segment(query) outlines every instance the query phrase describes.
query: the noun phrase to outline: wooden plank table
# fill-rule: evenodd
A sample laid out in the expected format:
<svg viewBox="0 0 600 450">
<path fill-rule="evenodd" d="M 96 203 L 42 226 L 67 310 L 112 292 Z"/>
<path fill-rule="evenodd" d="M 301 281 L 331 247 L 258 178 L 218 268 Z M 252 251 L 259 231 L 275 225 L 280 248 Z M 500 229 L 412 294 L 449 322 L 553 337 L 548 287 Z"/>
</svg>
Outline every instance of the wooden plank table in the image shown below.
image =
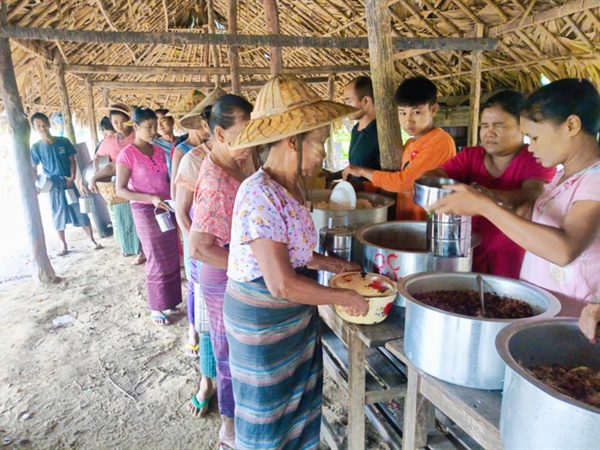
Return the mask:
<svg viewBox="0 0 600 450">
<path fill-rule="evenodd" d="M 365 449 L 365 421 L 366 387 L 365 364 L 366 360 L 365 353 L 365 348 L 375 348 L 384 346 L 388 341 L 395 340 L 403 337 L 404 314 L 402 309 L 394 307 L 385 321 L 376 325 L 358 325 L 349 323 L 340 318 L 335 312 L 331 305 L 319 306 L 319 313 L 322 319 L 337 336 L 348 348 L 348 364 L 347 385 L 349 396 L 347 438 L 347 449 L 360 450 Z M 394 390 L 390 394 L 390 401 L 394 396 Z"/>
<path fill-rule="evenodd" d="M 405 410 L 402 448 L 408 450 L 427 446 L 427 435 L 435 425 L 435 407 L 454 422 L 476 441 L 486 449 L 502 449 L 503 447 L 499 431 L 499 424 L 501 400 L 501 392 L 466 388 L 444 382 L 426 374 L 418 369 L 409 361 L 404 352 L 404 338 L 387 342 L 384 347 L 407 366 L 408 388 L 405 403 Z"/>
</svg>

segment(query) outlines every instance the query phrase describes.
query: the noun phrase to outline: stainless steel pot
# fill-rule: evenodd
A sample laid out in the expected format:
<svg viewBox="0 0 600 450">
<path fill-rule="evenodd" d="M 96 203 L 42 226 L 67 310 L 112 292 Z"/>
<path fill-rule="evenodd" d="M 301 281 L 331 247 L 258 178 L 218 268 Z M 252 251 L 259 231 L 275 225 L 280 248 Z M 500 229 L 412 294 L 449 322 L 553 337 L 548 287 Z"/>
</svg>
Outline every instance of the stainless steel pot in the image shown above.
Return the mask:
<svg viewBox="0 0 600 450">
<path fill-rule="evenodd" d="M 429 254 L 427 250 L 427 241 L 426 222 L 408 221 L 394 221 L 362 227 L 356 232 L 356 241 L 362 249 L 363 260 L 359 261 L 366 271 L 380 273 L 396 281 L 416 273 L 435 271 L 454 272 L 470 272 L 472 265 L 472 249 L 481 243 L 481 238 L 475 232 L 471 238 L 471 251 L 466 257 L 438 257 Z M 404 298 L 399 296 L 395 303 L 399 306 L 405 306 Z"/>
<path fill-rule="evenodd" d="M 538 315 L 533 318 L 521 319 L 488 319 L 464 316 L 443 311 L 416 300 L 411 294 L 441 290 L 477 290 L 476 273 L 454 273 L 431 272 L 413 275 L 398 281 L 399 294 L 406 298 L 405 341 L 405 351 L 407 356 L 418 368 L 435 377 L 448 382 L 466 387 L 482 389 L 502 389 L 505 366 L 495 348 L 495 339 L 500 330 L 513 322 L 529 322 L 535 319 L 554 317 L 560 310 L 560 303 L 558 299 L 546 291 L 527 283 L 503 277 L 482 274 L 484 281 L 484 291 L 525 301 L 530 304 Z"/>
<path fill-rule="evenodd" d="M 567 366 L 584 365 L 596 369 L 600 368 L 600 344 L 591 344 L 578 329 L 576 321 L 572 319 L 550 319 L 530 322 L 514 323 L 501 331 L 496 340 L 497 351 L 506 365 L 500 424 L 500 432 L 506 449 L 536 448 L 559 449 L 600 449 L 600 410 L 570 398 L 549 387 L 528 373 L 525 369 L 538 365 L 551 365 L 558 364 Z"/>
<path fill-rule="evenodd" d="M 328 225 L 328 219 L 332 217 L 348 216 L 348 225 L 357 226 L 385 222 L 388 215 L 388 209 L 395 204 L 395 200 L 379 194 L 363 192 L 357 192 L 357 199 L 368 199 L 375 207 L 371 209 L 339 210 L 318 209 L 314 208 L 311 214 L 317 232 Z M 319 202 L 324 201 L 328 202 L 333 190 L 327 190 L 323 189 L 311 191 L 310 195 L 313 206 Z M 360 248 L 355 248 L 353 253 L 356 261 L 357 257 L 361 259 L 362 253 Z M 318 243 L 314 250 L 318 252 Z"/>
<path fill-rule="evenodd" d="M 431 177 L 422 177 L 415 180 L 413 188 L 413 202 L 416 204 L 426 208 L 433 205 L 442 198 L 452 193 L 452 190 L 442 188 L 442 186 L 447 185 L 460 184 L 459 182 L 449 178 Z"/>
</svg>

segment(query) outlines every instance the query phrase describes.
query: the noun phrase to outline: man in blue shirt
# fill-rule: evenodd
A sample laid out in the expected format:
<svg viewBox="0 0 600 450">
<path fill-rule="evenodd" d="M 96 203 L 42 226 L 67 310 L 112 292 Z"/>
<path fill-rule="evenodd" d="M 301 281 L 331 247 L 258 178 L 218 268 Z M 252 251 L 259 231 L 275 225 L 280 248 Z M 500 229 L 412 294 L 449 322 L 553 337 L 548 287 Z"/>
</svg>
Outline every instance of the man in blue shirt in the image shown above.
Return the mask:
<svg viewBox="0 0 600 450">
<path fill-rule="evenodd" d="M 65 195 L 65 189 L 73 189 L 77 197 L 80 197 L 75 184 L 76 171 L 75 149 L 69 140 L 63 137 L 55 137 L 50 134 L 50 123 L 48 117 L 42 113 L 34 113 L 31 118 L 32 128 L 41 136 L 41 140 L 31 146 L 31 158 L 35 174 L 37 171 L 37 166 L 41 164 L 45 175 L 52 180 L 52 188 L 49 195 L 53 219 L 53 224 L 64 247 L 58 255 L 62 256 L 68 254 L 68 248 L 65 236 L 66 223 L 70 223 L 77 227 L 83 227 L 91 242 L 94 249 L 103 248 L 94 239 L 89 217 L 79 211 L 79 202 L 69 204 Z"/>
</svg>

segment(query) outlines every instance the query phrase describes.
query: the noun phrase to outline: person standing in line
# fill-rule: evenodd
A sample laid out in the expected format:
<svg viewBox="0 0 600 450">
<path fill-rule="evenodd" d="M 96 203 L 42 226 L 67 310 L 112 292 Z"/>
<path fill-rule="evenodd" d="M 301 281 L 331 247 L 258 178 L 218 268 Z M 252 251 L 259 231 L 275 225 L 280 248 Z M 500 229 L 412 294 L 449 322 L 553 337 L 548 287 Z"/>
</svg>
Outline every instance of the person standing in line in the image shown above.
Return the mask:
<svg viewBox="0 0 600 450">
<path fill-rule="evenodd" d="M 162 108 L 154 111 L 157 116 L 158 123 L 157 130 L 158 135 L 154 141 L 153 144 L 157 145 L 163 149 L 166 159 L 170 177 L 174 177 L 171 171 L 172 159 L 172 155 L 177 144 L 177 136 L 174 135 L 174 126 L 175 122 L 174 117 L 169 115 L 169 110 Z"/>
<path fill-rule="evenodd" d="M 102 249 L 101 245 L 95 241 L 89 217 L 81 213 L 78 202 L 69 205 L 65 193 L 66 189 L 71 189 L 79 198 L 79 192 L 75 184 L 76 172 L 75 149 L 67 138 L 52 136 L 50 132 L 50 121 L 46 115 L 38 112 L 33 114 L 30 119 L 32 127 L 42 139 L 31 146 L 31 158 L 34 173 L 37 174 L 37 166 L 41 164 L 44 174 L 53 182 L 49 197 L 54 227 L 62 244 L 62 250 L 57 254 L 62 257 L 69 252 L 65 234 L 66 225 L 70 223 L 76 227 L 82 227 L 90 240 L 93 249 Z"/>
<path fill-rule="evenodd" d="M 177 237 L 177 232 L 175 228 L 166 231 L 162 231 L 156 218 L 157 211 L 170 211 L 170 206 L 164 201 L 170 198 L 169 180 L 164 151 L 152 143 L 156 135 L 157 121 L 156 114 L 149 108 L 139 107 L 134 110 L 131 118 L 135 129 L 136 135 L 134 142 L 126 147 L 118 154 L 116 162 L 117 175 L 116 186 L 117 195 L 131 201 L 134 223 L 147 257 L 146 272 L 147 299 L 151 320 L 157 325 L 169 325 L 168 316 L 181 313 L 176 307 L 182 302 L 181 280 Z"/>
</svg>

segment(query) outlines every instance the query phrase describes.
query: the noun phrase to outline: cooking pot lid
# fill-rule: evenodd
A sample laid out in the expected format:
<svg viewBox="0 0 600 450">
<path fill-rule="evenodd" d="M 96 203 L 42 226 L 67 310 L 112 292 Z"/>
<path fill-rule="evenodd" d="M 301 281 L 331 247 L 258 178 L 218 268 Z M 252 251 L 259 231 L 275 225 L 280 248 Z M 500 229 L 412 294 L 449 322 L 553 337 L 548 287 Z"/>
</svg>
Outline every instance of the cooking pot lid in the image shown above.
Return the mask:
<svg viewBox="0 0 600 450">
<path fill-rule="evenodd" d="M 351 289 L 366 297 L 380 297 L 392 295 L 397 292 L 396 285 L 392 280 L 387 277 L 374 273 L 360 272 L 356 271 L 343 273 L 336 275 L 330 279 L 330 286 L 334 288 Z"/>
</svg>

